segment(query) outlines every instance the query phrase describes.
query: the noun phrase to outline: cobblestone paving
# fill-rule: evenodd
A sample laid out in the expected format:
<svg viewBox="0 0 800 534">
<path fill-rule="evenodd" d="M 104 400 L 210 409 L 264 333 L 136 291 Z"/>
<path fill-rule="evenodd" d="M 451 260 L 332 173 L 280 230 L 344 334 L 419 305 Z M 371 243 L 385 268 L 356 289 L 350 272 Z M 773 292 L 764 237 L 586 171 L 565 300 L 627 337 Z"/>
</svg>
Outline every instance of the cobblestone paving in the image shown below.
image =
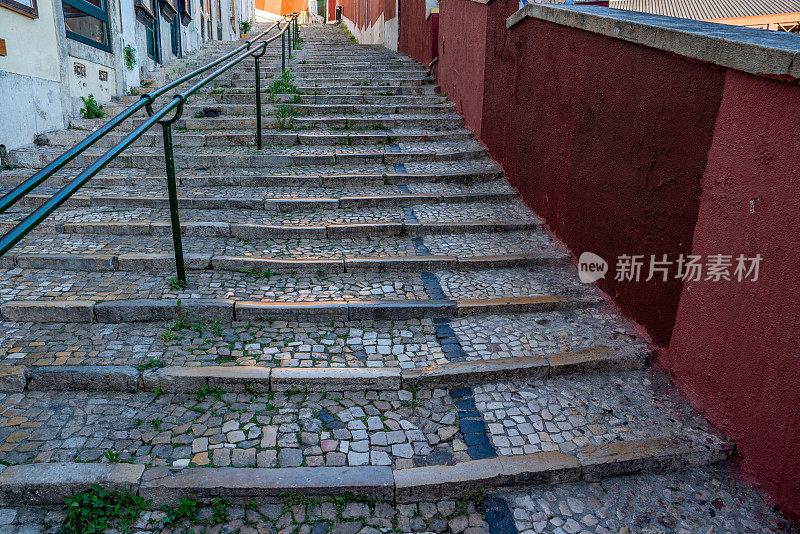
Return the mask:
<svg viewBox="0 0 800 534">
<path fill-rule="evenodd" d="M 475 271 L 437 271 L 436 274 L 448 298 L 459 299 L 509 297 L 576 294 L 593 295 L 592 286 L 584 286 L 579 282 L 576 268 L 569 266 L 548 268 L 532 268 L 498 269 Z"/>
<path fill-rule="evenodd" d="M 360 237 L 335 239 L 287 238 L 251 239 L 185 236 L 183 240 L 184 252 L 192 254 L 210 254 L 216 256 L 228 256 L 337 259 L 351 257 L 390 257 L 419 254 L 411 237 L 386 236 L 382 237 Z M 458 234 L 447 234 L 431 236 L 421 236 L 422 242 L 431 254 L 453 256 L 464 258 L 502 254 L 515 254 L 532 253 L 566 257 L 567 250 L 539 229 L 525 232 Z M 114 236 L 90 234 L 54 234 L 36 233 L 20 242 L 13 250 L 12 255 L 27 254 L 110 254 L 115 255 L 136 253 L 171 254 L 173 250 L 172 236 Z"/>
<path fill-rule="evenodd" d="M 646 371 L 631 371 L 623 373 L 559 377 L 478 385 L 474 387 L 476 407 L 482 414 L 495 448 L 500 455 L 525 454 L 546 451 L 557 451 L 568 453 L 584 446 L 675 435 L 703 444 L 709 436 L 709 427 L 675 392 L 673 385 L 665 382 L 661 375 Z"/>
<path fill-rule="evenodd" d="M 761 497 L 735 480 L 728 469 L 707 467 L 660 474 L 643 474 L 605 480 L 601 483 L 575 483 L 514 493 L 506 497 L 511 506 L 518 531 L 522 534 L 547 533 L 585 533 L 608 534 L 645 532 L 655 534 L 678 533 L 682 534 L 723 532 L 740 533 L 796 532 L 785 519 L 767 508 Z"/>
<path fill-rule="evenodd" d="M 615 311 L 608 308 L 587 308 L 556 312 L 507 315 L 494 315 L 451 319 L 451 325 L 469 359 L 491 359 L 537 355 L 545 358 L 549 355 L 601 346 L 620 346 L 638 342 L 631 326 Z"/>
<path fill-rule="evenodd" d="M 52 270 L 13 269 L 6 271 L 0 281 L 0 302 L 11 300 L 77 300 L 84 299 L 102 301 L 149 298 L 162 299 L 192 299 L 205 298 L 232 299 L 242 301 L 275 300 L 291 302 L 303 301 L 340 300 L 348 301 L 382 299 L 427 299 L 427 294 L 418 273 L 328 273 L 323 269 L 310 273 L 273 273 L 257 270 L 250 272 L 216 271 L 187 272 L 188 289 L 173 289 L 170 285 L 174 273 L 143 275 L 127 272 L 83 272 Z"/>
<path fill-rule="evenodd" d="M 349 208 L 296 210 L 285 213 L 272 213 L 261 210 L 237 209 L 202 210 L 192 209 L 181 210 L 180 216 L 183 222 L 219 222 L 292 226 L 310 226 L 330 224 L 385 223 L 407 223 L 405 211 L 397 207 L 371 207 L 367 208 Z M 540 221 L 522 207 L 514 209 L 489 203 L 446 204 L 434 209 L 424 205 L 412 207 L 420 222 L 431 223 L 440 223 L 470 221 L 499 222 L 511 221 L 536 224 Z M 96 207 L 62 209 L 53 214 L 50 220 L 57 223 L 133 222 L 169 222 L 169 209 Z M 0 215 L 0 221 L 18 221 L 28 212 L 10 211 Z"/>
<path fill-rule="evenodd" d="M 406 505 L 395 505 L 385 502 L 364 502 L 324 498 L 308 498 L 298 495 L 289 495 L 279 504 L 255 504 L 246 506 L 224 505 L 224 520 L 217 507 L 198 505 L 196 521 L 184 519 L 172 522 L 166 511 L 145 511 L 133 526 L 136 533 L 179 534 L 187 533 L 292 534 L 363 534 L 425 532 L 446 532 L 470 534 L 483 534 L 489 531 L 479 507 L 469 501 L 450 501 L 428 502 Z M 55 534 L 61 532 L 61 524 L 66 514 L 62 508 L 26 507 L 15 509 L 0 509 L 0 534 L 23 533 Z"/>
<path fill-rule="evenodd" d="M 190 103 L 175 135 L 180 196 L 205 202 L 180 211 L 183 222 L 249 223 L 305 227 L 342 223 L 419 223 L 430 227 L 418 235 L 404 231 L 383 238 L 375 227 L 348 238 L 303 237 L 248 239 L 187 235 L 184 250 L 214 256 L 337 259 L 365 256 L 448 255 L 464 258 L 510 254 L 541 254 L 545 265 L 418 270 L 273 272 L 267 269 L 190 271 L 187 289 L 174 289 L 173 272 L 104 272 L 17 268 L 0 270 L 0 303 L 15 300 L 229 299 L 277 301 L 459 299 L 561 296 L 583 307 L 567 311 L 435 317 L 418 320 L 200 322 L 195 320 L 127 324 L 0 322 L 0 366 L 42 367 L 108 365 L 134 366 L 148 375 L 163 366 L 207 366 L 428 368 L 461 362 L 542 356 L 595 348 L 646 348 L 631 324 L 600 300 L 593 287 L 580 284 L 566 249 L 546 233 L 478 143 L 417 63 L 377 46 L 353 48 L 338 27 L 304 27 L 305 44 L 291 62 L 297 93 L 280 94 L 265 108 L 265 123 L 273 124 L 279 104 L 297 112 L 293 128 L 267 129 L 264 149 L 253 148 L 253 69 L 244 66 L 219 78 Z M 389 466 L 394 469 L 454 465 L 479 459 L 553 451 L 574 455 L 579 447 L 666 436 L 723 448 L 722 441 L 662 376 L 650 370 L 571 375 L 525 380 L 484 379 L 473 385 L 395 391 L 311 392 L 295 387 L 283 393 L 230 393 L 213 386 L 183 394 L 29 390 L 0 394 L 0 467 L 35 462 L 144 463 L 148 481 L 187 469 L 209 474 L 214 467 L 264 468 Z M 144 511 L 133 532 L 196 532 L 373 534 L 379 532 L 530 533 L 789 532 L 786 522 L 722 467 L 696 467 L 682 471 L 551 486 L 465 494 L 465 499 L 400 505 L 344 497 L 311 499 L 289 492 L 279 504 L 197 505 L 197 521 L 175 518 L 173 509 Z M 62 206 L 40 230 L 20 243 L 14 254 L 81 254 L 172 253 L 171 235 L 85 234 L 91 223 L 167 221 L 162 150 L 155 132 L 97 175 L 70 205 Z M 64 507 L 0 508 L 0 532 L 59 532 L 64 518 Z M 75 131 L 53 134 L 53 146 L 24 149 L 23 156 L 53 155 L 106 120 L 74 120 Z M 370 195 L 397 197 L 397 201 L 364 205 L 325 203 L 318 200 Z M 73 167 L 56 173 L 37 193 L 52 194 L 79 172 Z M 0 172 L 0 194 L 31 175 L 31 168 Z M 214 43 L 194 59 L 201 62 L 233 48 L 231 43 Z M 4 228 L 32 210 L 32 203 L 0 215 Z M 451 234 L 439 235 L 436 224 L 478 221 L 481 226 L 446 229 Z M 224 113 L 219 118 L 192 117 L 201 107 L 218 105 Z M 265 87 L 276 73 L 277 54 L 265 59 Z M 410 201 L 402 196 L 430 193 L 451 198 Z M 305 206 L 268 200 L 305 200 L 317 203 Z M 88 160 L 105 150 L 100 145 L 86 154 Z M 172 79 L 190 66 L 180 61 Z M 136 101 L 128 95 L 114 109 Z"/>
<path fill-rule="evenodd" d="M 71 461 L 91 462 L 103 461 L 115 453 L 120 460 L 153 466 L 194 467 L 270 467 L 390 465 L 397 469 L 419 465 L 446 465 L 469 459 L 458 429 L 455 409 L 445 390 L 309 393 L 301 391 L 260 395 L 226 393 L 218 388 L 204 388 L 193 394 L 100 394 L 32 391 L 25 394 L 0 395 L 0 449 L 6 462 L 13 464 L 32 462 Z"/>
<path fill-rule="evenodd" d="M 175 323 L 151 324 L 0 323 L 0 365 L 144 365 L 154 358 L 168 365 L 226 365 L 303 367 L 310 366 L 389 367 L 412 368 L 448 363 L 432 319 L 400 321 L 338 321 L 325 323 L 288 321 L 238 322 L 223 324 L 197 322 L 182 328 L 174 328 Z M 605 309 L 584 309 L 572 311 L 510 315 L 473 316 L 451 320 L 451 325 L 468 360 L 479 360 L 536 355 L 546 357 L 552 354 L 602 346 L 619 346 L 635 343 L 636 339 L 615 311 Z M 613 328 L 614 335 L 606 335 Z"/>
</svg>

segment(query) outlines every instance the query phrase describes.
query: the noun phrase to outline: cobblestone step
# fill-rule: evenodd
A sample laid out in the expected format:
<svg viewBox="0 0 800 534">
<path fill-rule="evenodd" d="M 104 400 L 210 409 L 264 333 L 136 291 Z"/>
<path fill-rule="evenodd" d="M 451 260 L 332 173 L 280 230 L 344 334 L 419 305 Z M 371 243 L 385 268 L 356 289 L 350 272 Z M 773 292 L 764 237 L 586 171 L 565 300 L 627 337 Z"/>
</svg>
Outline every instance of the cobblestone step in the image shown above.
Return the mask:
<svg viewBox="0 0 800 534">
<path fill-rule="evenodd" d="M 177 202 L 181 209 L 235 209 L 239 208 L 277 212 L 286 212 L 325 209 L 346 209 L 351 208 L 397 206 L 402 207 L 429 204 L 449 203 L 500 202 L 517 200 L 517 191 L 499 187 L 497 192 L 483 187 L 474 192 L 440 193 L 411 193 L 395 186 L 387 186 L 384 193 L 368 194 L 348 194 L 344 190 L 333 191 L 337 196 L 325 196 L 324 192 L 313 189 L 286 191 L 279 188 L 243 189 L 218 187 L 211 189 L 198 189 L 182 188 Z M 170 207 L 166 192 L 143 188 L 95 189 L 83 188 L 81 193 L 74 195 L 64 203 L 63 207 L 104 207 L 165 209 Z M 38 193 L 28 195 L 18 205 L 26 207 L 38 207 L 48 200 L 57 191 L 40 189 Z"/>
<path fill-rule="evenodd" d="M 480 487 L 526 486 L 596 479 L 614 474 L 624 474 L 706 464 L 724 459 L 729 453 L 724 440 L 695 427 L 677 438 L 666 428 L 640 423 L 641 411 L 658 408 L 668 417 L 670 405 L 657 407 L 647 387 L 638 392 L 643 401 L 630 411 L 629 425 L 620 433 L 611 420 L 601 434 L 596 425 L 571 425 L 587 444 L 570 449 L 569 453 L 540 451 L 530 453 L 481 456 L 476 436 L 488 436 L 483 421 L 470 418 L 469 411 L 481 410 L 481 393 L 466 397 L 464 388 L 447 390 L 324 392 L 302 391 L 229 393 L 218 387 L 200 387 L 194 395 L 163 393 L 17 393 L 4 397 L 1 417 L 13 423 L 0 430 L 9 466 L 0 476 L 0 499 L 4 502 L 43 504 L 62 501 L 63 496 L 30 492 L 64 477 L 64 469 L 72 469 L 74 483 L 81 484 L 102 472 L 102 478 L 126 484 L 157 504 L 170 504 L 178 496 L 206 501 L 220 494 L 241 503 L 255 496 L 266 500 L 277 498 L 282 491 L 301 488 L 306 495 L 336 495 L 350 490 L 372 498 L 415 503 L 428 494 L 440 499 L 458 498 Z M 135 463 L 117 467 L 94 463 L 81 466 L 53 462 L 100 462 L 107 450 Z M 594 417 L 596 398 L 608 395 L 599 392 L 577 408 L 571 420 Z M 540 437 L 556 439 L 565 431 L 545 425 Z M 616 383 L 622 375 L 595 375 L 592 383 Z M 585 390 L 586 378 L 573 378 L 571 387 Z M 703 425 L 697 416 L 687 413 L 685 422 Z M 489 422 L 489 432 L 494 442 L 499 438 Z M 568 421 L 567 417 L 555 412 L 556 420 Z M 546 394 L 542 400 L 552 406 Z"/>
<path fill-rule="evenodd" d="M 420 128 L 351 129 L 326 129 L 308 128 L 297 123 L 295 129 L 275 128 L 262 129 L 262 146 L 281 145 L 291 146 L 296 145 L 347 145 L 383 145 L 397 143 L 432 142 L 443 141 L 447 142 L 468 140 L 471 134 L 468 130 L 461 128 L 439 130 Z M 255 127 L 248 129 L 232 128 L 221 133 L 215 129 L 203 129 L 177 130 L 173 136 L 176 147 L 230 146 L 253 146 L 256 141 Z M 75 130 L 68 130 L 47 134 L 49 147 L 70 147 L 84 139 L 87 132 Z M 162 133 L 148 132 L 130 146 L 161 147 L 163 142 Z M 124 133 L 108 135 L 96 143 L 97 148 L 113 147 L 125 137 Z"/>
<path fill-rule="evenodd" d="M 564 531 L 610 533 L 646 531 L 703 532 L 715 531 L 767 533 L 776 531 L 793 532 L 786 520 L 766 507 L 757 493 L 744 487 L 722 466 L 692 468 L 663 473 L 645 474 L 608 479 L 603 484 L 579 482 L 548 486 L 509 493 L 490 493 L 481 499 L 400 504 L 326 498 L 300 499 L 293 495 L 285 496 L 282 502 L 252 506 L 230 505 L 226 507 L 226 518 L 218 520 L 223 532 L 247 532 L 254 525 L 269 532 L 298 527 L 314 532 L 327 530 L 341 534 L 374 530 L 380 532 L 464 532 L 468 534 L 481 534 L 505 527 L 521 533 Z M 61 508 L 40 506 L 8 509 L 3 517 L 7 525 L 20 530 L 37 528 L 44 532 L 58 532 L 67 513 Z M 147 510 L 133 526 L 137 532 L 173 534 L 215 522 L 215 506 L 199 504 L 197 522 L 184 519 L 173 527 L 167 525 L 168 516 L 163 510 Z"/>
<path fill-rule="evenodd" d="M 0 339 L 0 356 L 4 365 L 34 368 L 50 366 L 148 366 L 153 359 L 158 365 L 181 366 L 216 366 L 396 368 L 422 373 L 407 375 L 406 380 L 432 384 L 456 384 L 482 381 L 484 377 L 512 378 L 518 373 L 533 376 L 550 373 L 590 372 L 635 367 L 647 359 L 648 349 L 636 338 L 632 329 L 614 312 L 602 306 L 573 310 L 511 315 L 480 315 L 453 319 L 353 320 L 233 322 L 226 324 L 195 320 L 187 324 L 169 322 L 100 324 L 96 323 L 3 323 L 5 334 Z M 509 331 L 506 324 L 518 321 L 519 331 Z M 21 387 L 18 377 L 14 387 Z"/>
<path fill-rule="evenodd" d="M 397 236 L 527 230 L 539 227 L 541 222 L 520 205 L 502 205 L 490 202 L 444 203 L 425 205 L 326 209 L 322 208 L 281 212 L 263 209 L 246 209 L 243 201 L 237 209 L 184 209 L 180 212 L 182 234 L 189 236 L 234 237 L 245 239 L 261 239 L 273 237 L 339 238 L 344 237 Z M 45 233 L 136 235 L 171 235 L 172 231 L 168 209 L 90 206 L 82 208 L 68 208 L 58 211 L 36 230 Z M 0 229 L 10 229 L 28 213 L 10 210 L 0 215 Z"/>
<path fill-rule="evenodd" d="M 367 164 L 339 165 L 334 169 L 327 165 L 302 165 L 284 169 L 275 167 L 235 169 L 195 170 L 177 170 L 177 178 L 182 185 L 194 187 L 214 186 L 235 187 L 241 186 L 250 187 L 278 186 L 283 187 L 328 187 L 399 186 L 406 185 L 414 192 L 436 192 L 445 189 L 447 184 L 478 184 L 502 178 L 502 169 L 484 158 L 449 162 L 411 162 L 400 164 Z M 163 191 L 166 183 L 166 176 L 158 169 L 113 168 L 103 170 L 89 182 L 91 187 L 137 185 L 158 186 L 158 191 Z M 19 168 L 0 173 L 0 186 L 9 187 L 19 184 L 30 176 L 30 170 Z M 78 169 L 65 169 L 57 173 L 43 184 L 50 187 L 64 186 L 78 175 Z"/>
<path fill-rule="evenodd" d="M 199 169 L 232 167 L 236 168 L 282 166 L 382 163 L 388 164 L 441 161 L 455 161 L 479 158 L 485 156 L 486 150 L 476 142 L 471 140 L 430 143 L 407 143 L 378 146 L 321 147 L 287 148 L 278 147 L 259 151 L 251 148 L 213 147 L 176 147 L 174 157 L 175 165 L 179 168 Z M 162 169 L 164 165 L 163 149 L 156 147 L 133 147 L 113 160 L 107 167 L 117 168 Z M 30 168 L 44 167 L 64 151 L 54 148 L 19 148 L 9 155 L 14 166 Z M 82 156 L 70 163 L 68 167 L 80 167 L 94 163 L 104 154 L 89 148 Z"/>
<path fill-rule="evenodd" d="M 224 267 L 214 258 L 235 257 L 252 260 L 272 258 L 276 260 L 323 260 L 343 261 L 356 258 L 376 258 L 388 262 L 398 260 L 397 270 L 403 268 L 399 261 L 406 257 L 418 258 L 432 266 L 444 258 L 444 263 L 457 260 L 463 268 L 494 268 L 534 264 L 563 263 L 568 256 L 565 249 L 541 230 L 504 233 L 446 234 L 412 237 L 365 237 L 334 239 L 297 238 L 292 240 L 283 238 L 248 240 L 188 236 L 183 241 L 184 251 L 192 257 L 206 256 L 204 261 L 189 262 L 188 268 L 207 269 Z M 10 258 L 23 258 L 17 267 L 32 266 L 33 261 L 44 262 L 47 255 L 97 258 L 93 270 L 120 270 L 119 259 L 127 255 L 152 255 L 171 254 L 173 249 L 172 236 L 133 236 L 125 239 L 111 238 L 95 234 L 50 234 L 38 233 L 21 241 L 4 259 L 11 269 Z M 88 268 L 88 264 L 77 269 L 82 260 L 75 262 L 73 269 L 80 270 Z M 134 270 L 151 268 L 142 262 Z M 42 268 L 43 263 L 33 268 Z"/>
<path fill-rule="evenodd" d="M 665 377 L 647 368 L 652 351 L 630 323 L 606 304 L 593 286 L 581 284 L 566 250 L 547 235 L 479 143 L 469 138 L 453 108 L 418 63 L 381 47 L 353 45 L 338 27 L 303 27 L 304 46 L 288 61 L 296 90 L 265 97 L 265 123 L 272 123 L 279 109 L 293 128 L 264 130 L 265 150 L 254 150 L 254 74 L 251 60 L 211 83 L 189 103 L 174 135 L 189 286 L 175 280 L 160 136 L 151 132 L 127 151 L 0 262 L 0 505 L 0 532 L 63 522 L 56 505 L 96 484 L 141 495 L 156 509 L 184 498 L 199 501 L 203 521 L 225 523 L 224 530 L 352 534 L 380 532 L 636 532 L 653 525 L 654 498 L 673 498 L 655 520 L 660 530 L 760 530 L 766 505 L 752 497 L 735 511 L 706 498 L 701 489 L 718 487 L 708 465 L 729 458 L 734 446 L 715 434 Z M 30 167 L 0 173 L 0 188 L 12 187 L 107 119 L 73 121 L 75 130 L 51 134 L 51 145 L 14 151 L 13 162 Z M 19 208 L 0 216 L 3 232 L 104 152 L 99 145 L 52 178 Z M 221 43 L 151 75 L 151 89 L 235 47 L 236 43 Z M 166 513 L 149 510 L 137 522 L 136 532 L 200 531 L 204 527 L 161 522 Z M 265 91 L 279 70 L 277 49 L 262 59 Z M 609 492 L 639 492 L 630 514 L 619 511 L 632 502 Z M 111 114 L 138 98 L 130 94 L 106 109 Z M 220 107 L 220 117 L 194 117 L 206 107 Z M 692 481 L 676 484 L 673 469 L 684 469 Z"/>
</svg>

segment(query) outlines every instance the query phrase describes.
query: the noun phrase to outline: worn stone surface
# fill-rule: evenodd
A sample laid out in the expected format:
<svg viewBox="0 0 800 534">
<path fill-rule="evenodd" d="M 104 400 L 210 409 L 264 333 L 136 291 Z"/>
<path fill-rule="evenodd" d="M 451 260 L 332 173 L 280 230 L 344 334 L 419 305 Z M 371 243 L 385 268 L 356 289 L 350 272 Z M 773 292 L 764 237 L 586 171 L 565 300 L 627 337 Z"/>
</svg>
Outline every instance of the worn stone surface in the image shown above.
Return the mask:
<svg viewBox="0 0 800 534">
<path fill-rule="evenodd" d="M 717 437 L 659 373 L 643 371 L 650 351 L 633 326 L 578 279 L 567 250 L 546 233 L 443 96 L 436 94 L 435 81 L 413 61 L 379 47 L 353 47 L 339 28 L 310 25 L 302 28 L 305 43 L 289 63 L 292 88 L 265 98 L 263 149 L 253 147 L 252 65 L 239 65 L 195 94 L 173 129 L 188 287 L 176 281 L 160 132 L 147 132 L 0 261 L 0 494 L 9 497 L 9 508 L 0 509 L 0 531 L 58 531 L 64 510 L 20 506 L 23 500 L 55 503 L 99 480 L 121 489 L 141 474 L 143 495 L 174 508 L 179 497 L 202 500 L 196 525 L 184 518 L 170 524 L 163 510 L 144 512 L 133 532 L 353 532 L 623 532 L 758 531 L 781 521 L 760 499 L 732 479 L 699 467 L 729 456 L 732 446 Z M 51 146 L 25 148 L 11 155 L 18 164 L 43 166 L 105 120 L 75 119 L 71 130 L 49 134 Z M 20 205 L 0 214 L 0 231 L 6 231 L 78 173 L 77 160 L 48 180 Z M 155 75 L 154 87 L 234 48 L 232 43 L 209 42 L 203 56 L 179 61 Z M 138 116 L 85 152 L 81 164 L 91 163 L 144 118 Z M 30 176 L 31 168 L 0 171 L 0 195 Z M 263 59 L 263 88 L 273 84 L 279 55 L 272 50 Z M 647 473 L 691 465 L 688 476 Z M 565 17 L 584 8 L 534 8 Z M 138 98 L 131 94 L 107 109 L 116 113 Z M 208 507 L 208 501 L 223 494 L 233 503 Z M 132 476 L 113 478 L 117 468 Z"/>
</svg>

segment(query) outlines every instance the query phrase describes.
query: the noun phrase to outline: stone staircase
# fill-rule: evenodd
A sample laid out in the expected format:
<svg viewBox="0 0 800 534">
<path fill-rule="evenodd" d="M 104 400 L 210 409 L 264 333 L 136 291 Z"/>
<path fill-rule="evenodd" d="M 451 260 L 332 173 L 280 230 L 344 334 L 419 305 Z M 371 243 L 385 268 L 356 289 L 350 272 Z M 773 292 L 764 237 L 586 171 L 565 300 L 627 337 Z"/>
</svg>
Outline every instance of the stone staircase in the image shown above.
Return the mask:
<svg viewBox="0 0 800 534">
<path fill-rule="evenodd" d="M 729 458 L 734 448 L 692 411 L 665 377 L 647 366 L 650 348 L 593 287 L 580 284 L 567 251 L 547 234 L 436 87 L 417 63 L 383 48 L 351 44 L 336 26 L 304 26 L 303 41 L 281 83 L 279 48 L 267 51 L 262 87 L 277 89 L 264 96 L 264 149 L 256 149 L 252 64 L 243 64 L 218 79 L 188 104 L 174 134 L 189 287 L 176 285 L 160 133 L 147 133 L 0 261 L 0 470 L 0 528 L 57 530 L 65 515 L 63 501 L 98 484 L 150 500 L 134 525 L 135 531 L 264 532 L 578 532 L 767 531 L 790 528 L 717 463 Z M 0 173 L 0 188 L 10 189 L 105 121 L 76 119 L 69 130 L 48 134 L 50 146 L 22 148 L 10 154 L 17 168 Z M 125 134 L 109 137 L 0 218 L 3 233 Z M 156 78 L 161 84 L 235 47 L 235 43 L 216 43 Z M 196 516 L 176 512 L 180 498 L 199 503 Z M 116 113 L 136 99 L 132 95 L 108 112 Z M 644 502 L 634 502 L 623 493 L 641 493 Z"/>
</svg>

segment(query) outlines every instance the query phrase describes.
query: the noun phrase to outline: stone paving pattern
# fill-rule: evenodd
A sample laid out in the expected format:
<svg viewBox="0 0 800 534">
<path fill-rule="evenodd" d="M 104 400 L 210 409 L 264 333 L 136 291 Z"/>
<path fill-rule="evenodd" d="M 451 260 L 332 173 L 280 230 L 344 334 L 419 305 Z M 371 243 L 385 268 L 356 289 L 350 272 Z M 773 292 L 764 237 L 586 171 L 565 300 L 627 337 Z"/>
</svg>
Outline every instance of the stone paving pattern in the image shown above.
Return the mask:
<svg viewBox="0 0 800 534">
<path fill-rule="evenodd" d="M 401 231 L 382 236 L 377 225 L 355 236 L 234 238 L 229 234 L 184 236 L 187 253 L 268 258 L 325 259 L 449 255 L 465 258 L 506 254 L 537 254 L 554 260 L 542 265 L 334 272 L 314 268 L 296 272 L 190 270 L 188 289 L 174 289 L 173 273 L 160 269 L 132 272 L 26 268 L 0 269 L 0 301 L 230 298 L 240 300 L 316 301 L 335 300 L 483 299 L 556 295 L 581 300 L 577 308 L 538 313 L 504 313 L 402 320 L 209 322 L 193 321 L 119 324 L 0 322 L 0 366 L 127 365 L 144 370 L 163 366 L 364 367 L 434 368 L 449 363 L 542 357 L 600 347 L 643 347 L 632 325 L 579 282 L 575 268 L 564 264 L 568 252 L 539 226 L 541 221 L 526 208 L 478 142 L 468 137 L 462 121 L 417 63 L 380 47 L 351 45 L 338 27 L 303 27 L 305 44 L 290 63 L 297 91 L 265 99 L 265 132 L 264 149 L 253 148 L 252 68 L 242 66 L 216 80 L 188 107 L 175 132 L 180 197 L 198 203 L 180 211 L 183 222 L 309 226 L 348 223 L 427 224 L 420 236 Z M 87 462 L 131 461 L 145 465 L 151 478 L 191 468 L 206 473 L 214 467 L 451 466 L 474 460 L 551 451 L 571 454 L 579 447 L 666 435 L 700 441 L 713 432 L 657 371 L 635 371 L 487 381 L 467 387 L 427 387 L 401 391 L 309 392 L 295 387 L 283 393 L 232 393 L 208 387 L 187 394 L 32 391 L 0 394 L 0 465 L 64 461 Z M 722 465 L 561 485 L 475 493 L 460 501 L 419 502 L 411 505 L 284 495 L 284 504 L 227 505 L 224 519 L 214 507 L 199 505 L 198 523 L 167 524 L 164 510 L 147 510 L 133 529 L 137 532 L 253 532 L 364 534 L 380 532 L 528 533 L 791 532 L 789 525 Z M 171 235 L 118 235 L 126 227 L 88 224 L 129 222 L 142 227 L 169 220 L 164 201 L 164 170 L 159 135 L 147 134 L 16 248 L 12 254 L 170 254 Z M 0 532 L 58 532 L 65 513 L 62 507 L 0 508 Z M 12 156 L 39 166 L 106 120 L 75 119 L 72 130 L 51 134 L 51 146 L 23 149 Z M 211 43 L 168 78 L 233 48 L 231 43 Z M 41 196 L 0 216 L 0 228 L 8 228 L 41 201 Z M 49 195 L 77 174 L 71 166 L 57 173 L 36 194 Z M 31 168 L 0 172 L 0 194 L 32 174 Z M 265 88 L 276 74 L 277 57 L 272 51 L 264 61 Z M 218 105 L 223 113 L 219 118 L 193 117 L 203 107 Z M 110 138 L 85 154 L 89 162 L 117 138 Z M 385 196 L 358 205 L 342 197 Z M 120 110 L 138 98 L 134 94 L 108 108 Z M 278 110 L 293 119 L 278 124 Z M 406 197 L 433 193 L 440 198 Z"/>
</svg>

